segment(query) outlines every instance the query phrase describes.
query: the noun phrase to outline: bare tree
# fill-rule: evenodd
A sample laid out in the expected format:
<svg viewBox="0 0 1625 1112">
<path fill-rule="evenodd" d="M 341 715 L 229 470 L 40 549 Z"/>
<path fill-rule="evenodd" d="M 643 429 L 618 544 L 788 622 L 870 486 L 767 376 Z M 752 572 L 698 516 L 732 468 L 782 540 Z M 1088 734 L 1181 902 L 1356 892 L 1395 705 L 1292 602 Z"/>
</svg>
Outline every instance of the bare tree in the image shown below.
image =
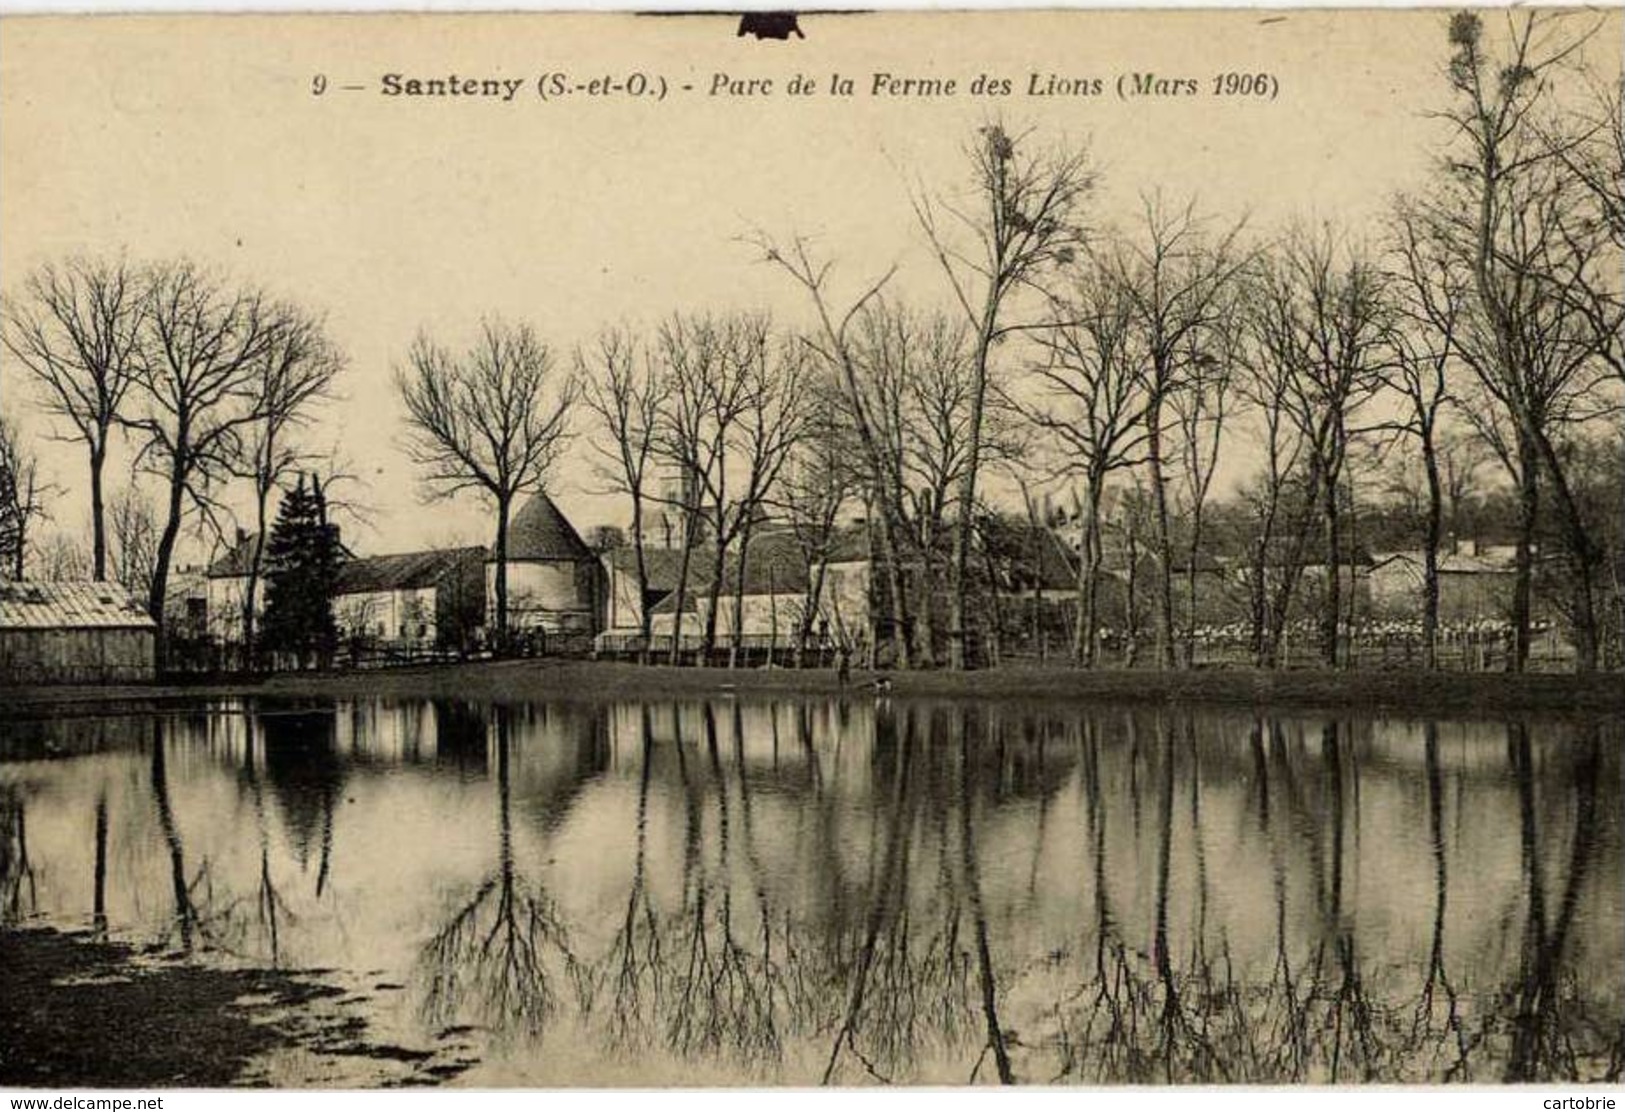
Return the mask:
<svg viewBox="0 0 1625 1112">
<path fill-rule="evenodd" d="M 1436 234 L 1463 273 L 1469 295 L 1458 350 L 1485 390 L 1508 415 L 1519 491 L 1520 525 L 1513 610 L 1514 646 L 1508 666 L 1521 670 L 1530 648 L 1533 547 L 1543 476 L 1550 484 L 1568 550 L 1577 668 L 1587 673 L 1597 666 L 1597 625 L 1592 594 L 1598 554 L 1568 480 L 1559 446 L 1563 427 L 1591 416 L 1593 403 L 1605 397 L 1600 377 L 1607 374 L 1604 343 L 1616 342 L 1588 311 L 1585 293 L 1617 280 L 1618 254 L 1606 223 L 1585 214 L 1590 197 L 1584 183 L 1571 174 L 1538 124 L 1552 94 L 1554 79 L 1597 28 L 1575 32 L 1573 22 L 1553 13 L 1508 13 L 1499 42 L 1487 36 L 1483 16 L 1462 11 L 1449 22 L 1451 102 L 1440 115 L 1452 126 L 1455 142 L 1436 181 L 1431 214 Z M 1612 265 L 1613 278 L 1600 276 Z"/>
<path fill-rule="evenodd" d="M 1232 409 L 1239 341 L 1238 328 L 1216 323 L 1194 342 L 1202 348 L 1193 355 L 1183 388 L 1169 398 L 1179 437 L 1179 483 L 1185 535 L 1186 619 L 1183 635 L 1183 664 L 1188 668 L 1195 666 L 1207 505 L 1218 466 L 1226 421 Z M 1219 320 L 1232 321 L 1232 311 L 1219 314 Z"/>
<path fill-rule="evenodd" d="M 1168 503 L 1168 457 L 1180 451 L 1165 445 L 1172 399 L 1200 365 L 1215 358 L 1208 349 L 1208 334 L 1220 324 L 1230 286 L 1248 262 L 1238 245 L 1244 222 L 1238 222 L 1214 235 L 1193 201 L 1173 207 L 1159 194 L 1143 196 L 1139 221 L 1131 233 L 1115 239 L 1097 253 L 1098 264 L 1115 274 L 1130 297 L 1144 357 L 1146 442 L 1144 456 L 1154 515 L 1157 574 L 1156 591 L 1159 663 L 1167 669 L 1175 665 L 1176 646 L 1173 589 L 1174 543 Z"/>
<path fill-rule="evenodd" d="M 160 529 L 158 518 L 151 503 L 132 482 L 121 489 L 113 496 L 108 506 L 110 531 L 109 555 L 113 577 L 131 594 L 145 598 L 150 593 L 152 576 L 155 570 Z"/>
<path fill-rule="evenodd" d="M 40 479 L 37 460 L 22 439 L 17 423 L 0 413 L 0 572 L 20 581 L 25 577 L 31 535 L 35 525 L 49 516 L 45 510 L 44 499 L 56 489 Z"/>
<path fill-rule="evenodd" d="M 1036 286 L 1055 265 L 1069 263 L 1084 243 L 1081 211 L 1095 184 L 1095 175 L 1084 152 L 1065 149 L 1034 152 L 1030 134 L 1013 135 L 998 122 L 983 126 L 965 151 L 972 167 L 972 198 L 965 204 L 917 193 L 913 199 L 917 219 L 974 335 L 971 360 L 972 382 L 965 464 L 959 481 L 950 572 L 950 667 L 966 668 L 968 567 L 994 348 L 1011 334 L 1036 325 L 1010 322 L 1008 313 L 1013 295 Z M 946 223 L 950 218 L 969 239 L 962 248 Z"/>
<path fill-rule="evenodd" d="M 120 419 L 140 440 L 137 464 L 166 483 L 165 525 L 160 535 L 148 599 L 148 612 L 161 626 L 171 560 L 187 513 L 195 511 L 205 523 L 218 528 L 218 487 L 229 477 L 240 455 L 245 427 L 256 418 L 253 381 L 274 340 L 276 316 L 266 296 L 252 287 L 233 287 L 187 259 L 155 267 L 145 292 L 142 335 L 136 360 L 136 403 Z"/>
<path fill-rule="evenodd" d="M 498 518 L 493 557 L 495 564 L 495 641 L 500 650 L 508 647 L 508 532 L 512 504 L 522 494 L 543 490 L 551 467 L 567 440 L 569 418 L 578 388 L 571 377 L 559 382 L 552 353 L 530 326 L 488 317 L 482 321 L 476 343 L 460 357 L 420 333 L 408 353 L 406 364 L 395 371 L 395 381 L 409 415 L 408 455 L 419 468 L 426 492 L 430 498 L 450 498 L 472 489 L 494 504 Z"/>
<path fill-rule="evenodd" d="M 1136 332 L 1132 326 L 1134 305 L 1122 283 L 1111 275 L 1093 271 L 1082 278 L 1071 297 L 1055 306 L 1055 324 L 1037 336 L 1045 357 L 1029 369 L 1035 390 L 1020 403 L 1022 411 L 1060 456 L 1052 465 L 1055 472 L 1079 476 L 1083 484 L 1077 614 L 1072 651 L 1074 661 L 1093 667 L 1099 655 L 1099 592 L 1102 561 L 1102 506 L 1107 485 L 1113 472 L 1139 464 L 1146 436 L 1143 423 L 1146 399 Z"/>
<path fill-rule="evenodd" d="M 97 581 L 106 579 L 107 549 L 104 516 L 103 472 L 112 431 L 124 409 L 127 393 L 136 380 L 142 322 L 145 309 L 144 276 L 123 259 L 103 260 L 73 257 L 60 264 L 44 264 L 26 278 L 22 297 L 5 302 L 0 332 L 5 347 L 45 388 L 45 411 L 64 420 L 73 428 L 67 439 L 84 442 L 89 464 L 93 540 L 92 571 Z"/>
<path fill-rule="evenodd" d="M 256 659 L 257 599 L 268 535 L 271 494 L 315 460 L 310 451 L 295 438 L 308 424 L 313 407 L 331 394 L 334 380 L 344 365 L 343 357 L 327 337 L 321 320 L 290 304 L 271 307 L 270 333 L 266 349 L 254 369 L 248 401 L 254 416 L 243 428 L 241 448 L 233 469 L 252 483 L 255 518 L 242 603 L 243 659 L 251 665 Z"/>
<path fill-rule="evenodd" d="M 845 421 L 838 387 L 831 381 L 814 381 L 810 387 L 803 434 L 791 455 L 777 493 L 767 501 L 787 522 L 809 572 L 809 584 L 805 602 L 797 619 L 793 645 L 793 665 L 801 668 L 816 619 L 821 610 L 828 564 L 838 541 L 837 518 L 861 482 L 860 468 L 854 466 L 850 427 Z"/>
<path fill-rule="evenodd" d="M 831 304 L 829 285 L 832 264 L 815 262 L 806 240 L 797 237 L 784 249 L 763 234 L 750 240 L 766 260 L 781 269 L 808 293 L 817 318 L 816 332 L 804 339 L 841 383 L 850 420 L 858 439 L 865 468 L 878 513 L 872 516 L 885 573 L 896 664 L 907 669 L 912 661 L 908 635 L 908 612 L 899 559 L 899 536 L 903 498 L 882 437 L 881 424 L 863 384 L 864 368 L 858 343 L 852 333 L 853 323 L 882 291 L 896 271 L 894 266 L 872 283 L 842 311 Z"/>
<path fill-rule="evenodd" d="M 1423 513 L 1423 598 L 1422 631 L 1424 669 L 1436 668 L 1439 616 L 1439 560 L 1444 518 L 1445 482 L 1440 461 L 1441 415 L 1451 396 L 1446 374 L 1454 363 L 1456 338 L 1466 291 L 1460 275 L 1440 253 L 1428 231 L 1425 219 L 1402 200 L 1397 212 L 1393 249 L 1397 259 L 1397 315 L 1390 339 L 1393 352 L 1388 383 L 1404 400 L 1402 414 L 1391 426 L 1398 434 L 1414 439 L 1421 458 L 1427 498 Z"/>
<path fill-rule="evenodd" d="M 1625 291 L 1621 290 L 1620 259 L 1625 250 L 1625 77 L 1595 82 L 1592 93 L 1593 110 L 1563 112 L 1543 127 L 1546 145 L 1561 164 L 1571 184 L 1584 194 L 1564 232 L 1572 252 L 1587 262 L 1592 254 L 1602 254 L 1604 266 L 1584 268 L 1566 288 L 1572 307 L 1587 320 L 1600 358 L 1625 382 Z M 1606 241 L 1600 243 L 1597 232 L 1606 234 Z"/>
<path fill-rule="evenodd" d="M 577 374 L 584 387 L 583 400 L 601 421 L 607 440 L 595 444 L 604 461 L 602 471 L 614 490 L 624 493 L 632 500 L 631 538 L 639 603 L 639 660 L 648 663 L 652 616 L 646 604 L 649 593 L 645 516 L 657 453 L 661 409 L 669 385 L 652 354 L 629 328 L 607 329 L 598 336 L 594 357 L 576 351 Z"/>
<path fill-rule="evenodd" d="M 738 538 L 733 623 L 729 667 L 739 665 L 744 629 L 744 602 L 749 566 L 748 559 L 753 530 L 762 521 L 786 465 L 807 426 L 804 410 L 809 384 L 809 353 L 794 338 L 774 338 L 765 317 L 745 320 L 735 340 L 736 358 L 741 361 L 749 400 L 741 425 L 738 447 L 744 485 L 734 500 L 730 523 Z"/>
<path fill-rule="evenodd" d="M 37 546 L 35 557 L 38 578 L 47 582 L 80 581 L 89 577 L 91 569 L 89 555 L 79 540 L 65 531 L 57 530 L 46 535 Z"/>
<path fill-rule="evenodd" d="M 914 619 L 914 663 L 930 668 L 938 658 L 936 610 L 943 578 L 943 542 L 948 536 L 947 522 L 955 492 L 969 461 L 969 431 L 974 383 L 968 329 L 963 323 L 939 314 L 918 313 L 902 305 L 878 298 L 860 314 L 856 341 L 862 377 L 889 477 L 886 484 L 901 500 L 895 512 L 905 556 L 919 571 L 910 611 Z M 991 405 L 986 419 L 990 430 L 995 423 Z M 998 437 L 987 435 L 990 452 Z"/>
<path fill-rule="evenodd" d="M 1262 360 L 1274 365 L 1265 376 L 1282 389 L 1271 399 L 1281 404 L 1300 435 L 1305 454 L 1303 527 L 1287 539 L 1284 574 L 1275 590 L 1271 628 L 1278 634 L 1287 621 L 1308 544 L 1311 506 L 1322 515 L 1325 593 L 1320 624 L 1320 650 L 1323 663 L 1337 667 L 1343 618 L 1342 593 L 1344 566 L 1342 482 L 1356 415 L 1378 388 L 1388 353 L 1383 346 L 1389 331 L 1382 274 L 1356 248 L 1340 241 L 1329 227 L 1315 233 L 1295 229 L 1259 273 L 1253 297 Z"/>
<path fill-rule="evenodd" d="M 662 324 L 657 342 L 670 389 L 658 433 L 658 453 L 679 478 L 678 489 L 657 499 L 678 510 L 684 522 L 670 663 L 679 661 L 691 561 L 702 532 L 709 534 L 711 545 L 707 592 L 709 606 L 705 618 L 701 660 L 708 661 L 715 644 L 717 613 L 728 547 L 737 529 L 730 508 L 730 450 L 740 433 L 750 401 L 745 365 L 737 357 L 739 321 L 703 316 L 675 316 Z"/>
</svg>

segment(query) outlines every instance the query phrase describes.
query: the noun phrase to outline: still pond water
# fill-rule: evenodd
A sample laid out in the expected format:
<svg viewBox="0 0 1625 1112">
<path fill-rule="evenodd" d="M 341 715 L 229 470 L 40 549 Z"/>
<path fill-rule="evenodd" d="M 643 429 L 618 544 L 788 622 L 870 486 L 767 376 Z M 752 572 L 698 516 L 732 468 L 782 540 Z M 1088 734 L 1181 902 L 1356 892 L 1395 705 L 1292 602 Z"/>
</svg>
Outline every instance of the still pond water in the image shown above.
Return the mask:
<svg viewBox="0 0 1625 1112">
<path fill-rule="evenodd" d="M 221 702 L 158 715 L 0 725 L 0 894 L 7 923 L 101 930 L 163 960 L 313 971 L 378 1040 L 433 1056 L 438 1076 L 471 1085 L 962 1082 L 1478 1081 L 1619 1078 L 1625 1035 L 1625 890 L 1619 722 L 1424 722 L 1420 720 L 868 699 L 483 705 L 457 701 Z M 283 1085 L 377 1083 L 333 1060 L 289 1053 L 257 1064 L 255 1078 Z"/>
</svg>

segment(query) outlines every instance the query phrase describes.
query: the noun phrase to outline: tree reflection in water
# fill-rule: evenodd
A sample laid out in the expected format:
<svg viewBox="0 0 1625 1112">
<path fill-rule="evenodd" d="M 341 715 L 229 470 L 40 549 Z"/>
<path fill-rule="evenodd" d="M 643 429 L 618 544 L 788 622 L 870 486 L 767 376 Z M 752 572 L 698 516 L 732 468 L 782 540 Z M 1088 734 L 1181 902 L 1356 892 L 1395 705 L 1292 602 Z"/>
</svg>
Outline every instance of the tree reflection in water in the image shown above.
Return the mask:
<svg viewBox="0 0 1625 1112">
<path fill-rule="evenodd" d="M 26 819 L 26 801 L 23 793 L 15 785 L 0 785 L 0 913 L 8 924 L 17 922 L 33 911 L 37 905 L 38 891 L 34 867 L 29 858 Z"/>
<path fill-rule="evenodd" d="M 520 1034 L 539 1039 L 559 1007 L 559 980 L 574 982 L 578 993 L 585 991 L 584 971 L 570 948 L 567 930 L 550 895 L 521 871 L 516 860 L 512 811 L 510 708 L 499 704 L 490 709 L 497 770 L 497 864 L 423 948 L 419 960 L 425 987 L 423 1013 L 431 1026 L 446 1027 L 471 1020 L 500 1035 Z"/>
<path fill-rule="evenodd" d="M 1619 725 L 1402 723 L 862 698 L 835 702 L 723 700 L 554 708 L 413 704 L 335 718 L 329 707 L 246 717 L 245 735 L 215 719 L 171 717 L 154 724 L 149 748 L 126 747 L 124 781 L 100 766 L 0 767 L 0 896 L 7 921 L 64 907 L 104 930 L 110 907 L 153 910 L 130 886 L 147 883 L 160 898 L 151 926 L 173 944 L 295 965 L 355 926 L 429 923 L 381 978 L 415 977 L 422 1021 L 433 1031 L 470 1024 L 491 1030 L 494 1057 L 533 1064 L 528 1045 L 562 1028 L 576 1061 L 546 1064 L 547 1082 L 647 1062 L 658 1076 L 852 1084 L 925 1082 L 1244 1083 L 1618 1080 L 1625 1051 L 1619 942 L 1609 934 L 1622 900 Z M 395 831 L 491 808 L 495 842 L 480 832 L 468 872 L 453 842 L 425 876 L 458 875 L 451 906 L 426 906 L 388 871 L 425 865 L 375 856 Z M 435 720 L 433 752 L 414 733 L 390 750 L 390 721 L 427 721 Z M 342 930 L 312 906 L 346 899 Z M 555 852 L 572 886 L 549 888 Z M 193 760 L 203 742 L 229 761 Z"/>
</svg>

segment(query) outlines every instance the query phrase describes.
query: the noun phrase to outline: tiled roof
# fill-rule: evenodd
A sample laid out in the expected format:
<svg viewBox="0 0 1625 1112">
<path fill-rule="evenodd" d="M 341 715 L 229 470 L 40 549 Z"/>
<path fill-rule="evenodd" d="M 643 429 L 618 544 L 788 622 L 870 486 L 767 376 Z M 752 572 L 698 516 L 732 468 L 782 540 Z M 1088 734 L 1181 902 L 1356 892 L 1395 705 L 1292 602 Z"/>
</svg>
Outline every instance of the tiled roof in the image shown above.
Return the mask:
<svg viewBox="0 0 1625 1112">
<path fill-rule="evenodd" d="M 1439 553 L 1436 566 L 1441 574 L 1511 574 L 1515 567 L 1507 560 L 1492 556 L 1457 553 Z M 1389 555 L 1377 561 L 1378 567 L 1401 561 L 1409 565 L 1419 574 L 1424 561 L 1424 554 L 1419 550 L 1407 550 Z"/>
<path fill-rule="evenodd" d="M 206 574 L 209 578 L 227 578 L 247 576 L 250 570 L 254 547 L 259 533 L 246 534 L 221 556 L 207 567 Z"/>
<path fill-rule="evenodd" d="M 510 521 L 507 548 L 508 560 L 593 561 L 593 553 L 570 523 L 546 494 L 538 493 L 531 498 Z"/>
<path fill-rule="evenodd" d="M 155 629 L 155 624 L 140 604 L 121 587 L 115 584 L 95 582 L 7 582 L 0 582 L 0 629 L 65 629 L 94 628 Z"/>
<path fill-rule="evenodd" d="M 462 565 L 483 562 L 488 552 L 482 546 L 453 549 L 436 550 L 351 559 L 340 566 L 336 588 L 336 594 L 345 595 L 420 588 L 436 585 Z"/>
<path fill-rule="evenodd" d="M 649 591 L 675 591 L 681 566 L 681 550 L 647 547 L 643 553 Z M 609 562 L 616 571 L 635 577 L 636 573 L 636 555 L 634 549 L 630 546 L 616 549 L 609 553 Z M 700 561 L 691 557 L 691 565 Z"/>
<path fill-rule="evenodd" d="M 809 590 L 809 568 L 793 533 L 785 530 L 761 534 L 752 538 L 745 571 L 745 594 L 749 596 L 803 594 Z M 696 599 L 710 595 L 710 564 L 714 554 L 710 549 L 696 549 L 691 558 L 689 580 L 684 609 L 691 612 L 697 608 Z M 739 582 L 736 549 L 727 553 L 721 593 L 722 597 L 731 598 L 737 594 Z M 676 568 L 674 563 L 670 593 L 651 609 L 653 613 L 673 613 L 676 608 Z"/>
</svg>

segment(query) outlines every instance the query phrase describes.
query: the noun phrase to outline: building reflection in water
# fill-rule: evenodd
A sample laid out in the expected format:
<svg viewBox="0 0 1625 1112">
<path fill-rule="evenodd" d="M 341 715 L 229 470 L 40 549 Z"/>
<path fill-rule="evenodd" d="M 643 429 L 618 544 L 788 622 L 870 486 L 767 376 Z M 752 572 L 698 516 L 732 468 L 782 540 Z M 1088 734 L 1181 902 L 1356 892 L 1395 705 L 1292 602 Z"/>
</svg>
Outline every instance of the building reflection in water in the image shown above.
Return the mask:
<svg viewBox="0 0 1625 1112">
<path fill-rule="evenodd" d="M 95 733 L 63 758 L 0 763 L 0 907 L 7 920 L 85 927 L 203 960 L 329 969 L 377 993 L 377 1021 L 428 1034 L 467 1030 L 483 1061 L 466 1079 L 483 1084 L 722 1082 L 1232 1082 L 1618 1079 L 1625 1034 L 1619 723 L 1402 722 L 982 703 L 730 699 L 635 703 L 478 704 L 456 701 L 208 704 Z"/>
</svg>

